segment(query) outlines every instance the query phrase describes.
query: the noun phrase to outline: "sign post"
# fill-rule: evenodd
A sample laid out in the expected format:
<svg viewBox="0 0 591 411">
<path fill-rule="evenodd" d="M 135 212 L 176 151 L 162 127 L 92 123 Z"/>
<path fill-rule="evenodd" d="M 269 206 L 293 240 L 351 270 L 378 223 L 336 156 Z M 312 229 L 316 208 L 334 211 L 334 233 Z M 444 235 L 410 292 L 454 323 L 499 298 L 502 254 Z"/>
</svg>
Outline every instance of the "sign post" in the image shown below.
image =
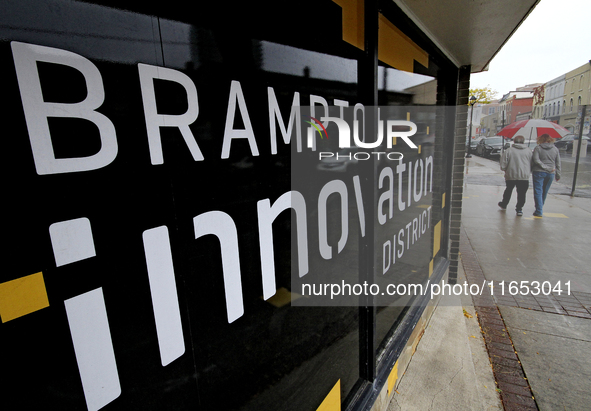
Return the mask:
<svg viewBox="0 0 591 411">
<path fill-rule="evenodd" d="M 583 123 L 585 119 L 586 111 L 586 106 L 584 105 L 579 108 L 579 112 L 577 118 L 575 130 L 575 134 L 578 134 L 578 139 L 576 159 L 573 180 L 572 188 L 571 193 L 571 197 L 574 197 L 575 190 L 577 177 L 580 158 L 582 142 L 583 130 L 584 128 Z"/>
</svg>

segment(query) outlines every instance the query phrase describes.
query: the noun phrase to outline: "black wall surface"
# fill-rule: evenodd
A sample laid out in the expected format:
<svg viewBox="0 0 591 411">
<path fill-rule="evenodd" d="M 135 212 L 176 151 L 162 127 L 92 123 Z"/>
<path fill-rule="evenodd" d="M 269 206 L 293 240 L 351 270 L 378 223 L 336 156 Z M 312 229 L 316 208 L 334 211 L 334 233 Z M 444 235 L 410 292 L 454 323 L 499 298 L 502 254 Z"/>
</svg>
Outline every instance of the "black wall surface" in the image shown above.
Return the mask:
<svg viewBox="0 0 591 411">
<path fill-rule="evenodd" d="M 5 358 L 1 369 L 3 409 L 200 410 L 315 410 L 338 381 L 343 402 L 350 403 L 360 376 L 359 308 L 355 307 L 294 307 L 288 300 L 294 296 L 291 281 L 292 211 L 283 211 L 272 224 L 277 295 L 271 299 L 263 298 L 257 203 L 267 199 L 272 203 L 291 190 L 291 146 L 284 143 L 277 119 L 270 125 L 271 94 L 275 99 L 286 125 L 296 98 L 306 107 L 312 96 L 322 96 L 331 106 L 336 98 L 354 104 L 360 101 L 358 71 L 364 53 L 342 40 L 342 11 L 334 2 L 301 2 L 292 10 L 279 10 L 276 5 L 241 4 L 189 5 L 184 2 L 150 3 L 140 7 L 131 2 L 82 2 L 55 0 L 4 1 L 0 7 L 0 70 L 2 77 L 4 208 L 4 268 L 0 274 L 0 298 L 18 294 L 18 304 L 6 300 L 1 307 L 0 345 Z M 427 280 L 434 238 L 425 239 L 414 265 L 398 265 L 397 279 Z M 408 151 L 409 162 L 435 155 L 438 198 L 445 190 L 445 155 L 427 134 L 421 156 Z M 169 247 L 171 254 L 157 257 L 168 283 L 150 283 L 150 234 Z M 151 147 L 145 99 L 155 102 L 159 125 L 162 160 L 157 160 Z M 83 171 L 41 167 L 57 160 L 79 158 L 76 164 L 89 165 L 91 156 L 116 150 L 104 163 Z M 356 228 L 346 253 L 333 261 L 356 275 L 359 263 Z M 353 204 L 352 173 L 342 177 L 325 174 L 301 188 L 314 200 L 325 182 L 336 178 L 346 180 Z M 194 85 L 199 114 L 185 129 L 173 124 L 195 104 L 191 92 L 177 80 L 183 78 Z M 142 67 L 169 68 L 153 81 L 154 97 L 140 80 Z M 377 341 L 382 341 L 403 311 L 395 307 L 385 318 Z M 98 106 L 77 114 L 75 105 L 101 93 L 105 95 Z M 163 313 L 178 327 L 159 331 L 155 312 Z M 388 93 L 391 105 L 409 104 L 408 93 Z M 379 248 L 392 234 L 378 227 L 374 242 Z M 423 199 L 425 207 L 439 202 L 431 192 Z M 276 126 L 277 150 L 272 149 L 270 128 Z M 163 364 L 162 352 L 172 352 L 171 362 Z M 310 223 L 313 228 L 315 204 L 310 200 Z M 95 74 L 86 74 L 74 64 L 82 64 Z M 90 112 L 100 113 L 101 120 L 89 120 Z M 40 86 L 42 100 L 30 90 Z M 229 320 L 230 310 L 244 311 Z M 91 336 L 89 341 L 77 340 L 79 334 Z M 34 150 L 43 141 L 53 144 Z M 352 213 L 351 228 L 359 224 Z M 383 166 L 374 164 L 376 176 Z M 224 278 L 230 271 L 241 275 Z M 48 55 L 60 62 L 47 62 Z"/>
</svg>

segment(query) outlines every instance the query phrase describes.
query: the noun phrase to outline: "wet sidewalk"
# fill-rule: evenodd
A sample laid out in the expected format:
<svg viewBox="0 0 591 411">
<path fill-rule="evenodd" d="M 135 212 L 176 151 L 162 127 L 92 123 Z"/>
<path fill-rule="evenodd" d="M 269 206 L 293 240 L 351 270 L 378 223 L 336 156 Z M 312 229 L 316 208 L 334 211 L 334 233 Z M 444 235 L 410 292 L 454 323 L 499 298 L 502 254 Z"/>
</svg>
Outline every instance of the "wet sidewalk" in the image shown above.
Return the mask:
<svg viewBox="0 0 591 411">
<path fill-rule="evenodd" d="M 543 218 L 534 218 L 533 191 L 529 190 L 523 216 L 518 217 L 515 212 L 516 192 L 506 210 L 501 210 L 497 205 L 505 188 L 504 178 L 497 162 L 474 156 L 467 163 L 462 212 L 462 228 L 460 246 L 462 263 L 459 268 L 458 283 L 486 284 L 492 295 L 447 297 L 441 299 L 409 365 L 402 376 L 389 405 L 388 411 L 433 410 L 591 410 L 591 355 L 591 211 L 591 198 L 567 196 L 570 191 L 564 184 L 554 184 L 546 201 Z"/>
<path fill-rule="evenodd" d="M 461 244 L 462 262 L 469 281 L 479 281 L 479 276 L 493 286 L 494 294 L 489 302 L 477 302 L 476 309 L 505 409 L 576 410 L 588 410 L 591 406 L 591 358 L 588 354 L 591 349 L 591 199 L 557 194 L 567 191 L 555 182 L 546 201 L 543 218 L 533 218 L 533 193 L 530 187 L 522 218 L 515 215 L 516 192 L 506 210 L 501 210 L 496 204 L 501 200 L 504 187 L 503 175 L 496 162 L 474 156 L 466 162 L 467 170 L 462 209 L 462 234 Z"/>
</svg>

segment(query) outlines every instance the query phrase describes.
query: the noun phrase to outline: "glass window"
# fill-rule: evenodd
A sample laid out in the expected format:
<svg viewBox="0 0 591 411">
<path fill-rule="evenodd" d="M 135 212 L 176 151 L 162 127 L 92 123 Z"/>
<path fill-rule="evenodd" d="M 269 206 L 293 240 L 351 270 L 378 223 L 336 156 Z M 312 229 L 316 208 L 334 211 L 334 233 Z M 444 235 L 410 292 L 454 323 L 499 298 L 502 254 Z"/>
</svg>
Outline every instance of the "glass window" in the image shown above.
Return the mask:
<svg viewBox="0 0 591 411">
<path fill-rule="evenodd" d="M 185 281 L 192 291 L 187 310 L 190 318 L 198 318 L 210 307 L 208 320 L 199 320 L 199 331 L 195 330 L 191 349 L 197 353 L 195 369 L 200 405 L 206 409 L 275 410 L 282 409 L 314 409 L 339 380 L 343 400 L 351 392 L 359 378 L 359 311 L 357 307 L 299 307 L 290 301 L 302 292 L 291 280 L 291 255 L 307 252 L 296 247 L 296 212 L 288 209 L 280 213 L 271 224 L 272 236 L 268 246 L 273 248 L 274 290 L 264 290 L 261 298 L 261 264 L 255 256 L 260 254 L 257 208 L 261 201 L 269 201 L 269 207 L 292 190 L 297 190 L 292 181 L 291 154 L 299 139 L 306 139 L 306 129 L 294 123 L 302 121 L 299 106 L 309 106 L 314 99 L 319 105 L 317 117 L 321 116 L 323 104 L 354 104 L 357 100 L 357 60 L 352 50 L 327 41 L 320 44 L 315 36 L 295 32 L 286 38 L 282 32 L 266 31 L 263 39 L 257 36 L 256 29 L 244 27 L 238 36 L 210 29 L 200 20 L 192 21 L 190 15 L 199 15 L 192 10 L 185 21 L 161 21 L 164 55 L 195 82 L 203 102 L 196 127 L 204 138 L 204 148 L 217 149 L 230 128 L 236 130 L 227 159 L 212 159 L 215 167 L 201 173 L 214 172 L 219 178 L 201 182 L 200 191 L 207 193 L 207 202 L 189 189 L 176 196 L 176 202 L 183 205 L 182 213 L 188 218 L 199 209 L 220 209 L 234 217 L 239 230 L 242 226 L 244 243 L 240 244 L 245 315 L 233 323 L 222 326 L 213 311 L 217 305 L 215 289 L 223 284 L 204 276 L 190 275 L 202 271 L 221 274 L 220 265 L 209 255 L 215 252 L 215 239 L 198 239 L 199 254 L 191 256 Z M 323 267 L 347 277 L 358 273 L 357 229 L 349 231 L 343 251 L 325 262 Z M 314 221 L 320 192 L 326 182 L 336 180 L 344 182 L 353 194 L 353 182 L 348 174 L 332 170 L 325 173 L 325 181 L 317 180 L 299 190 L 306 204 L 308 221 Z M 317 237 L 313 240 L 314 229 L 310 228 L 307 239 L 309 257 L 318 256 Z M 190 166 L 177 165 L 174 176 L 182 181 L 195 173 Z M 330 22 L 341 21 L 340 10 L 335 9 L 325 17 Z M 327 223 L 331 234 L 335 233 L 341 221 L 331 217 Z M 253 140 L 239 139 L 239 134 L 250 129 Z M 359 226 L 354 214 L 350 219 L 351 226 Z M 233 99 L 236 104 L 234 113 L 227 106 Z M 231 395 L 223 395 L 227 387 L 234 387 Z M 258 146 L 258 155 L 252 155 L 255 142 Z M 312 278 L 315 273 L 309 271 L 303 279 Z M 289 381 L 306 381 L 296 387 Z M 225 120 L 234 114 L 233 122 Z M 186 51 L 178 52 L 183 45 Z"/>
<path fill-rule="evenodd" d="M 394 166 L 384 161 L 377 162 L 375 172 L 380 182 L 379 198 L 377 211 L 380 217 L 374 225 L 375 234 L 374 238 L 376 277 L 381 285 L 396 284 L 399 288 L 400 295 L 387 299 L 385 304 L 379 304 L 376 316 L 376 339 L 378 343 L 377 354 L 379 360 L 391 342 L 391 337 L 396 329 L 391 324 L 399 324 L 414 299 L 412 293 L 403 291 L 417 285 L 424 285 L 440 258 L 441 252 L 442 202 L 445 184 L 445 177 L 435 171 L 444 161 L 444 152 L 442 135 L 438 134 L 437 115 L 433 105 L 436 100 L 436 79 L 425 76 L 417 76 L 419 84 L 401 91 L 415 95 L 409 102 L 405 102 L 392 96 L 387 107 L 381 107 L 381 110 L 399 111 L 398 117 L 404 118 L 407 114 L 411 120 L 417 123 L 418 129 L 416 141 L 421 146 L 420 151 L 410 150 L 399 140 L 394 148 L 404 154 L 404 160 Z M 399 72 L 393 68 L 384 68 L 390 77 Z M 429 95 L 416 95 L 420 90 L 429 90 Z M 426 100 L 431 106 L 425 105 Z"/>
<path fill-rule="evenodd" d="M 457 69 L 440 54 L 431 55 L 417 45 L 395 49 L 405 38 L 380 14 L 380 61 L 377 74 L 360 74 L 367 55 L 343 31 L 343 9 L 334 2 L 320 2 L 315 10 L 324 21 L 312 31 L 301 24 L 311 17 L 305 7 L 277 17 L 276 11 L 241 2 L 176 2 L 149 8 L 158 16 L 70 0 L 4 0 L 0 17 L 0 64 L 7 69 L 2 96 L 10 103 L 3 114 L 10 119 L 6 150 L 12 155 L 2 164 L 20 177 L 5 183 L 11 196 L 4 231 L 11 239 L 0 284 L 16 274 L 42 272 L 54 306 L 4 328 L 5 349 L 20 362 L 5 364 L 7 402 L 19 401 L 23 409 L 38 409 L 58 402 L 63 409 L 85 409 L 87 399 L 69 326 L 77 302 L 91 302 L 109 330 L 102 329 L 112 385 L 93 387 L 112 410 L 146 409 L 315 410 L 338 381 L 345 409 L 363 378 L 359 367 L 375 354 L 382 359 L 413 298 L 409 291 L 381 302 L 367 325 L 355 305 L 303 307 L 303 288 L 293 280 L 310 281 L 318 273 L 327 274 L 334 284 L 359 282 L 364 257 L 375 258 L 371 281 L 381 284 L 423 285 L 447 256 L 449 192 L 454 120 L 437 99 L 456 95 Z M 330 125 L 317 121 L 328 114 L 349 115 L 371 83 L 377 94 L 381 117 L 414 122 L 413 148 L 400 137 L 364 167 L 356 152 L 341 150 L 333 137 L 338 122 Z M 39 158 L 31 154 L 26 100 L 23 89 L 67 112 L 72 103 L 101 100 L 93 117 L 50 117 L 46 124 L 54 149 Z M 77 261 L 64 263 L 56 258 L 64 248 L 55 232 L 74 231 L 88 247 Z M 377 351 L 365 356 L 359 334 L 375 328 Z M 319 178 L 292 180 L 294 158 L 304 163 Z M 367 222 L 362 209 L 366 195 L 373 201 Z M 373 187 L 360 186 L 361 177 L 376 175 Z M 320 161 L 320 151 L 334 153 L 334 161 Z M 44 164 L 48 159 L 77 159 L 72 163 Z M 35 81 L 40 87 L 19 87 L 19 81 Z M 362 254 L 360 244 L 373 246 L 372 254 Z M 85 161 L 99 152 L 102 163 Z M 94 365 L 101 365 L 103 358 L 87 358 Z M 37 209 L 39 198 L 53 199 Z M 316 108 L 307 118 L 305 106 Z"/>
<path fill-rule="evenodd" d="M 434 236 L 441 235 L 433 231 L 434 226 L 441 220 L 441 215 L 433 209 L 442 206 L 434 200 L 441 197 L 442 191 L 436 187 L 446 187 L 441 181 L 442 176 L 434 173 L 434 164 L 442 164 L 442 152 L 436 149 L 436 115 L 434 103 L 436 99 L 436 79 L 428 76 L 414 74 L 417 84 L 398 91 L 391 87 L 387 106 L 381 106 L 380 109 L 385 118 L 408 118 L 416 123 L 418 128 L 417 135 L 412 139 L 421 147 L 420 153 L 407 147 L 398 138 L 392 150 L 403 153 L 404 162 L 378 161 L 375 165 L 379 183 L 377 211 L 379 217 L 374 225 L 375 234 L 374 238 L 376 277 L 381 287 L 391 284 L 405 285 L 422 284 L 428 279 L 430 263 L 433 258 L 433 248 Z M 402 318 L 411 299 L 406 294 L 385 299 L 377 308 L 376 341 L 381 344 L 378 348 L 378 356 L 384 350 L 393 331 L 392 326 Z M 410 74 L 388 67 L 383 67 L 389 78 L 406 77 Z"/>
<path fill-rule="evenodd" d="M 260 246 L 259 216 L 291 190 L 290 145 L 283 142 L 300 138 L 290 115 L 314 98 L 321 103 L 357 102 L 357 51 L 325 33 L 283 30 L 256 13 L 240 28 L 229 23 L 243 21 L 239 6 L 218 9 L 193 4 L 182 12 L 179 1 L 170 9 L 179 13 L 178 19 L 162 18 L 81 2 L 20 0 L 3 2 L 0 17 L 0 63 L 13 71 L 2 95 L 13 103 L 5 114 L 14 119 L 7 148 L 14 154 L 4 165 L 22 177 L 6 186 L 16 197 L 7 210 L 15 218 L 3 226 L 12 241 L 6 250 L 11 256 L 0 283 L 17 273 L 42 272 L 52 303 L 94 297 L 104 303 L 101 320 L 108 315 L 110 345 L 106 348 L 116 359 L 107 388 L 96 387 L 112 409 L 234 409 L 251 410 L 316 409 L 339 380 L 344 399 L 359 379 L 358 307 L 293 307 L 290 277 L 292 211 L 287 208 L 272 219 L 266 245 Z M 18 400 L 24 409 L 39 409 L 46 404 L 59 404 L 62 409 L 86 409 L 86 404 L 65 310 L 49 309 L 10 324 L 14 331 L 9 339 L 2 329 L 6 349 L 23 362 L 4 365 L 3 373 L 12 375 L 5 385 L 11 403 Z M 63 64 L 41 61 L 34 73 L 45 98 L 62 105 L 85 100 L 86 95 L 105 96 L 100 109 L 102 129 L 81 118 L 53 118 L 48 121 L 56 156 L 66 158 L 88 157 L 108 147 L 117 156 L 91 172 L 52 173 L 40 176 L 36 173 L 13 60 L 16 52 L 26 57 L 65 56 Z M 57 221 L 75 230 L 96 249 L 74 264 L 56 265 L 47 230 Z M 340 32 L 343 13 L 337 6 L 322 11 L 324 27 Z M 263 291 L 262 251 L 272 249 L 272 289 Z M 357 230 L 350 231 L 347 262 L 357 270 Z M 172 328 L 159 329 L 155 311 L 175 320 Z M 31 208 L 37 198 L 54 198 L 41 211 Z M 303 27 L 297 17 L 284 16 L 281 22 L 290 27 Z M 150 264 L 152 257 L 166 264 L 165 274 Z M 84 71 L 68 66 L 69 58 L 92 70 Z M 27 374 L 32 368 L 42 370 L 36 379 Z M 166 276 L 166 293 L 157 285 Z M 166 299 L 159 307 L 155 294 Z M 113 137 L 105 142 L 100 130 Z"/>
</svg>

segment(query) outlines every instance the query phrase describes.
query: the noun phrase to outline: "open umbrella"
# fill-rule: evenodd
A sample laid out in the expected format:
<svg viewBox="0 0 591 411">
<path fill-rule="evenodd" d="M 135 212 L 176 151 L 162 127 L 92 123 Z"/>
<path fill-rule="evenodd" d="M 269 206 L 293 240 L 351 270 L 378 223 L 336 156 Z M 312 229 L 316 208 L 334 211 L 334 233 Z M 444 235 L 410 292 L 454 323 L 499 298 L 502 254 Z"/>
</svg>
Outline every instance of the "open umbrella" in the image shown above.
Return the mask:
<svg viewBox="0 0 591 411">
<path fill-rule="evenodd" d="M 515 122 L 505 127 L 496 134 L 508 138 L 512 138 L 517 135 L 522 135 L 527 140 L 534 140 L 543 134 L 547 134 L 556 139 L 562 138 L 566 134 L 571 133 L 567 129 L 555 123 L 546 120 L 538 119 L 531 119 L 527 120 L 523 120 Z"/>
</svg>

